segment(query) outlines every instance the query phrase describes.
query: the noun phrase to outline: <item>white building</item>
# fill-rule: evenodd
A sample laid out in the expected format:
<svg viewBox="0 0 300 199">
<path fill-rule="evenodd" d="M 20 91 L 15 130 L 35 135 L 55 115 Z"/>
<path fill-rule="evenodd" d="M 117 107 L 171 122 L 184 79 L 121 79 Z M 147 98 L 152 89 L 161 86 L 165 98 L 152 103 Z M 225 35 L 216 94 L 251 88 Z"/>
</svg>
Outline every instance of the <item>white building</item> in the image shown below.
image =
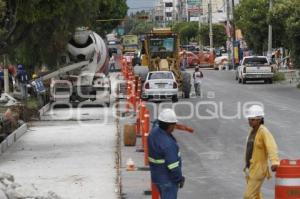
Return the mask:
<svg viewBox="0 0 300 199">
<path fill-rule="evenodd" d="M 165 25 L 166 23 L 173 20 L 176 21 L 191 21 L 198 21 L 200 16 L 202 22 L 208 22 L 208 11 L 209 13 L 208 6 L 210 1 L 212 5 L 212 19 L 213 23 L 224 22 L 226 19 L 226 0 L 157 0 L 156 4 L 154 9 L 155 17 L 154 16 L 156 22 L 160 22 Z M 234 0 L 236 4 L 240 0 Z M 198 3 L 191 3 L 194 2 L 200 2 L 200 6 Z M 232 0 L 229 0 L 230 4 L 232 3 Z"/>
<path fill-rule="evenodd" d="M 178 0 L 157 0 L 155 5 L 154 12 L 155 17 L 155 22 L 162 24 L 165 24 L 171 21 L 175 21 L 178 20 L 178 11 L 177 7 L 178 3 Z"/>
</svg>

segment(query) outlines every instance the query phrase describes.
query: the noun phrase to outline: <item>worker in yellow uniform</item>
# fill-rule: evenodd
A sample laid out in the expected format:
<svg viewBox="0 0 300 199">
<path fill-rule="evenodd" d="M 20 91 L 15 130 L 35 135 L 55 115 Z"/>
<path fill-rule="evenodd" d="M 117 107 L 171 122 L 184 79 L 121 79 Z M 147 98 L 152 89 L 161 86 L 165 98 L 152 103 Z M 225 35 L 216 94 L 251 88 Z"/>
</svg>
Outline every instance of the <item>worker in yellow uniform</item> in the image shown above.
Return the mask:
<svg viewBox="0 0 300 199">
<path fill-rule="evenodd" d="M 271 175 L 269 168 L 268 157 L 271 163 L 271 171 L 275 172 L 279 164 L 278 152 L 276 143 L 272 135 L 268 129 L 264 125 L 264 111 L 262 107 L 258 105 L 252 105 L 248 110 L 247 116 L 251 129 L 249 135 L 247 139 L 246 151 L 245 164 L 246 183 L 247 183 L 245 192 L 244 193 L 244 199 L 262 199 L 261 187 L 265 179 L 266 178 L 270 179 Z"/>
</svg>

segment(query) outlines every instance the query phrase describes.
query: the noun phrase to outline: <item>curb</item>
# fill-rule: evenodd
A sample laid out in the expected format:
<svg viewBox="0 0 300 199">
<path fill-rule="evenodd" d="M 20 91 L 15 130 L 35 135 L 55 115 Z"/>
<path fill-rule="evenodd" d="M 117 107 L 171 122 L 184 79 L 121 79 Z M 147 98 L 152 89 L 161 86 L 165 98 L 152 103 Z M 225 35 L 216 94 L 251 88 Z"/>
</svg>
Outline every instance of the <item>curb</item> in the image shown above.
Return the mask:
<svg viewBox="0 0 300 199">
<path fill-rule="evenodd" d="M 0 154 L 4 153 L 9 147 L 13 144 L 23 135 L 24 135 L 27 130 L 27 124 L 24 124 L 21 126 L 4 139 L 0 144 Z"/>
<path fill-rule="evenodd" d="M 40 109 L 39 112 L 40 117 L 44 115 L 50 108 L 50 103 L 47 104 Z"/>
</svg>

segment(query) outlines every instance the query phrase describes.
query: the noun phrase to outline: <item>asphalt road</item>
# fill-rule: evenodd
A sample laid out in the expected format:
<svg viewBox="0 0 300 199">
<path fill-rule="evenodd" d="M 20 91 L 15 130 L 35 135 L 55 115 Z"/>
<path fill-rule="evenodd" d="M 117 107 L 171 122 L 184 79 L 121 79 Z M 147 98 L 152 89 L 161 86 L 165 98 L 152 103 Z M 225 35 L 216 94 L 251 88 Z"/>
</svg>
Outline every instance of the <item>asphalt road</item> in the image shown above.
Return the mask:
<svg viewBox="0 0 300 199">
<path fill-rule="evenodd" d="M 300 108 L 299 104 L 300 94 L 300 90 L 288 84 L 264 84 L 257 82 L 244 85 L 236 82 L 234 78 L 234 72 L 230 71 L 213 71 L 205 70 L 202 91 L 202 97 L 187 99 L 189 100 L 181 99 L 176 105 L 176 113 L 181 116 L 180 123 L 183 123 L 194 128 L 196 132 L 192 134 L 183 133 L 178 131 L 174 132 L 180 146 L 183 160 L 183 170 L 186 177 L 186 183 L 184 188 L 179 191 L 179 198 L 198 199 L 238 199 L 242 198 L 245 185 L 244 176 L 242 170 L 244 166 L 244 150 L 249 128 L 247 120 L 243 116 L 243 111 L 249 104 L 260 103 L 265 107 L 265 124 L 273 134 L 279 147 L 279 154 L 281 159 L 300 159 L 300 147 L 299 143 L 300 125 L 299 119 L 300 115 Z M 274 198 L 274 185 L 275 177 L 265 182 L 262 190 L 265 198 Z M 167 107 L 171 105 L 170 103 L 155 104 Z"/>
</svg>

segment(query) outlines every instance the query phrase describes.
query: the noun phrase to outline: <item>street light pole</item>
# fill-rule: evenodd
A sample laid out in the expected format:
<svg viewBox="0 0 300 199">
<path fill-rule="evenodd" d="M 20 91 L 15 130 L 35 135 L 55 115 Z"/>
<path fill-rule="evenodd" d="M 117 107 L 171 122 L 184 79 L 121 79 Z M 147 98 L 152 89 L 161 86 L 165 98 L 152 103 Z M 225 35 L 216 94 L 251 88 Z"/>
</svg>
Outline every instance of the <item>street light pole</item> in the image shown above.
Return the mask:
<svg viewBox="0 0 300 199">
<path fill-rule="evenodd" d="M 268 50 L 267 55 L 270 59 L 272 55 L 272 26 L 273 25 L 269 24 L 268 33 Z M 270 12 L 273 6 L 273 0 L 269 0 L 269 10 Z"/>
</svg>

